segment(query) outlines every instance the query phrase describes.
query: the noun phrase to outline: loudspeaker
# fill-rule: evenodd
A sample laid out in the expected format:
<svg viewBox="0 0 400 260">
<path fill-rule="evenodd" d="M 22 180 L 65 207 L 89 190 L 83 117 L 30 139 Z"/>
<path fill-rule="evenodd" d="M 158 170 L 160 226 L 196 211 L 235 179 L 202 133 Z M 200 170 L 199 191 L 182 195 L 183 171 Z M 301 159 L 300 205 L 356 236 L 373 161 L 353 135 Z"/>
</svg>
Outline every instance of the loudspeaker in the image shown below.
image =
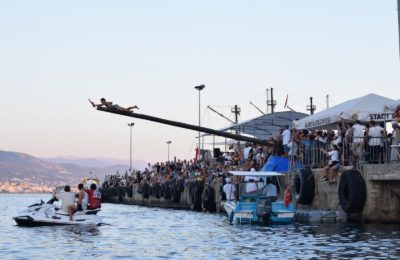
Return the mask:
<svg viewBox="0 0 400 260">
<path fill-rule="evenodd" d="M 213 151 L 213 156 L 214 158 L 218 158 L 222 155 L 221 154 L 220 148 L 214 148 Z"/>
</svg>

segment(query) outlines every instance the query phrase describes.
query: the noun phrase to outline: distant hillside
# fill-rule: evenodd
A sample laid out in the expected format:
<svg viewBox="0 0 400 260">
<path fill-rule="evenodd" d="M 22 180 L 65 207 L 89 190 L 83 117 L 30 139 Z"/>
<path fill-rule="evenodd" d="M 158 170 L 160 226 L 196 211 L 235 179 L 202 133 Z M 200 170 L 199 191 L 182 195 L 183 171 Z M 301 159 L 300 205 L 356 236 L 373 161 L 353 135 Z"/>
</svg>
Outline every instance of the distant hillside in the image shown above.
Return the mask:
<svg viewBox="0 0 400 260">
<path fill-rule="evenodd" d="M 42 160 L 58 164 L 73 164 L 78 165 L 83 167 L 96 168 L 102 168 L 113 167 L 117 165 L 122 166 L 122 165 L 127 166 L 128 166 L 126 169 L 130 168 L 129 167 L 129 162 L 128 160 L 124 160 L 108 158 L 89 158 L 69 157 L 56 157 L 52 158 L 39 158 Z M 133 160 L 133 164 L 135 169 L 142 170 L 146 167 L 147 167 L 147 162 L 143 161 L 135 160 Z"/>
<path fill-rule="evenodd" d="M 108 165 L 104 162 L 105 167 L 87 167 L 71 163 L 56 163 L 41 159 L 36 158 L 30 155 L 24 153 L 5 151 L 0 150 L 0 182 L 19 182 L 40 183 L 53 185 L 58 184 L 67 184 L 74 185 L 80 181 L 84 177 L 95 176 L 101 179 L 103 179 L 106 174 L 114 173 L 118 171 L 121 173 L 125 172 L 130 166 L 120 164 L 118 165 Z"/>
</svg>

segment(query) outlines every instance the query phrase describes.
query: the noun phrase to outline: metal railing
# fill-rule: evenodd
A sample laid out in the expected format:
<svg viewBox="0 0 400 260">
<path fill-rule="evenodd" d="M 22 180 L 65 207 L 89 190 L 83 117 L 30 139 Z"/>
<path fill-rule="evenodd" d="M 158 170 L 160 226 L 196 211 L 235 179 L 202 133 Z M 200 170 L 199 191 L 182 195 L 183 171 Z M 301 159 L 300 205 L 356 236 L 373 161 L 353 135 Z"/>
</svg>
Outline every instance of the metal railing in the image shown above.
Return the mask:
<svg viewBox="0 0 400 260">
<path fill-rule="evenodd" d="M 298 142 L 297 150 L 294 154 L 297 160 L 301 161 L 305 167 L 314 168 L 322 168 L 328 165 L 332 162 L 332 158 L 327 152 L 334 150 L 334 144 L 337 148 L 339 153 L 339 162 L 341 166 L 357 166 L 361 164 L 384 164 L 398 162 L 400 161 L 400 147 L 394 138 L 384 137 L 380 138 L 362 137 L 343 138 L 340 142 L 330 141 L 324 142 L 304 139 Z"/>
</svg>

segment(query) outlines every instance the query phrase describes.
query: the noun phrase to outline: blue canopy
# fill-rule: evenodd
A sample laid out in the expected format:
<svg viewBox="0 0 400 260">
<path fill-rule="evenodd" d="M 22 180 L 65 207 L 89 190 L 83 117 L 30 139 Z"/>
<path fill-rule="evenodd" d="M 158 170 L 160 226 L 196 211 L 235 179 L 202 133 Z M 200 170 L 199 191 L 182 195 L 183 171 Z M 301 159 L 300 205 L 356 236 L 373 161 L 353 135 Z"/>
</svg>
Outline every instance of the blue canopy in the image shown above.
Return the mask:
<svg viewBox="0 0 400 260">
<path fill-rule="evenodd" d="M 289 172 L 290 164 L 289 160 L 285 157 L 275 156 L 270 156 L 269 160 L 266 163 L 260 170 L 262 172 L 266 171 L 271 172 L 273 171 L 278 172 L 285 172 L 283 173 Z M 303 168 L 303 164 L 299 161 L 296 161 L 295 165 L 295 169 L 301 169 Z"/>
</svg>

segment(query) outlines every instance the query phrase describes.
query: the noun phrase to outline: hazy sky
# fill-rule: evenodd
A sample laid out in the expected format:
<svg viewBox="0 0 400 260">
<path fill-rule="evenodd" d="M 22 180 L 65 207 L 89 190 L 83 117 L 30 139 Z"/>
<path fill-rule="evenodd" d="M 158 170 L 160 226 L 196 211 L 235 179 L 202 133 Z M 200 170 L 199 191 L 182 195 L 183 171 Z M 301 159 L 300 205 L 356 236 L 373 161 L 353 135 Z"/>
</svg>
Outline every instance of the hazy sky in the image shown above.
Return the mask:
<svg viewBox="0 0 400 260">
<path fill-rule="evenodd" d="M 218 128 L 228 126 L 229 122 L 207 109 L 208 105 L 233 119 L 230 108 L 236 104 L 242 108 L 241 121 L 261 114 L 250 105 L 251 101 L 265 111 L 266 89 L 272 87 L 278 104 L 276 110 L 282 110 L 286 94 L 289 94 L 289 106 L 304 113 L 311 95 L 319 112 L 326 107 L 325 95 L 330 94 L 330 106 L 371 92 L 396 99 L 399 99 L 400 73 L 396 4 L 395 0 L 359 0 L 225 1 L 151 1 L 4 1 L 0 5 L 0 149 L 27 153 L 42 157 L 64 156 L 103 157 L 129 159 L 129 128 L 126 123 L 134 122 L 133 159 L 153 162 L 167 159 L 167 141 L 171 140 L 171 156 L 188 159 L 194 156 L 197 132 L 96 111 L 88 104 L 87 97 L 98 101 L 102 96 L 123 106 L 139 105 L 140 113 L 198 125 L 198 93 L 193 87 L 203 83 L 207 86 L 201 93 L 203 127 Z"/>
</svg>

